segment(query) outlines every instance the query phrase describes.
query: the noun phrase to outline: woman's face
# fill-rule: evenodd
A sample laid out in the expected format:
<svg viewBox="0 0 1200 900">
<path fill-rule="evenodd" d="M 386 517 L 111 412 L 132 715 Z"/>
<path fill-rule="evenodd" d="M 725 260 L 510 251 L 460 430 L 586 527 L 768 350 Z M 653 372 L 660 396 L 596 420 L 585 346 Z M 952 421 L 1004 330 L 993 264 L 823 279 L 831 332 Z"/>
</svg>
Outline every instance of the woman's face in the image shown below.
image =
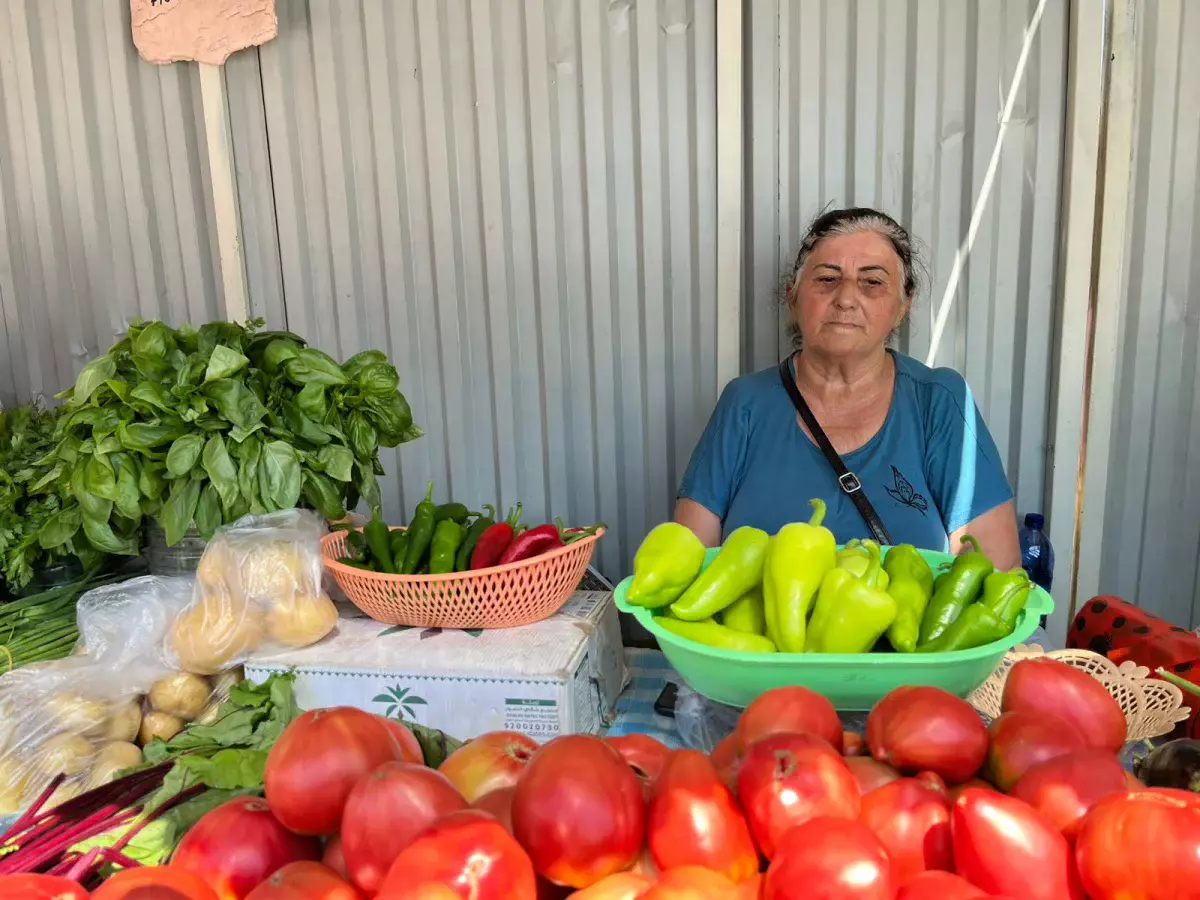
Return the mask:
<svg viewBox="0 0 1200 900">
<path fill-rule="evenodd" d="M 901 262 L 889 240 L 875 232 L 869 231 L 849 235 L 828 237 L 819 241 L 807 258 L 789 292 L 789 310 L 803 338 L 803 348 L 834 358 L 864 356 L 884 348 L 890 334 L 902 321 L 910 304 L 903 292 L 903 275 Z"/>
</svg>

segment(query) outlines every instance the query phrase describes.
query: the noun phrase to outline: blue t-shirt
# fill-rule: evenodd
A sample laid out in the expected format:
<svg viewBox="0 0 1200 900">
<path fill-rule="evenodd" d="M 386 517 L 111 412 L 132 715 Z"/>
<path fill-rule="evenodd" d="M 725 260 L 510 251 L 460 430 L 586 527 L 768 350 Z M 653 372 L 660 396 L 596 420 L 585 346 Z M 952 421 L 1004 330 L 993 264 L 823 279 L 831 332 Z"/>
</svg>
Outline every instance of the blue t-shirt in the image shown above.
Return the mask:
<svg viewBox="0 0 1200 900">
<path fill-rule="evenodd" d="M 1013 498 L 997 449 L 963 377 L 949 368 L 932 369 L 907 356 L 893 352 L 897 372 L 892 402 L 883 426 L 863 447 L 842 456 L 848 468 L 859 477 L 866 495 L 885 524 L 894 542 L 935 550 L 948 550 L 948 535 L 976 517 Z M 840 489 L 830 464 L 797 423 L 797 415 L 775 367 L 736 379 L 726 387 L 695 451 L 679 491 L 679 497 L 694 500 L 721 518 L 725 535 L 746 524 L 774 533 L 788 522 L 809 520 L 811 498 L 822 498 L 829 505 L 825 521 L 840 543 L 871 534 L 852 500 Z"/>
</svg>

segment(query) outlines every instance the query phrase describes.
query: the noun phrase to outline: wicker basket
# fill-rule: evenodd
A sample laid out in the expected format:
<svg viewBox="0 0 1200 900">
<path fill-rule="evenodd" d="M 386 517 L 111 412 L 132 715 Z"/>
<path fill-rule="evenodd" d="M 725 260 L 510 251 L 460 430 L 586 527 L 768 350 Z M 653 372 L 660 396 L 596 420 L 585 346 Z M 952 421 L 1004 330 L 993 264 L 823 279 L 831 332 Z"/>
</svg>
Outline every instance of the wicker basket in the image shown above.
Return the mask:
<svg viewBox="0 0 1200 900">
<path fill-rule="evenodd" d="M 546 619 L 558 611 L 576 589 L 587 570 L 597 540 L 605 533 L 601 531 L 561 548 L 521 562 L 474 571 L 443 575 L 407 576 L 368 572 L 337 561 L 346 554 L 346 531 L 335 531 L 321 539 L 324 563 L 348 598 L 369 617 L 384 623 L 409 626 L 471 629 L 512 627 L 531 624 Z"/>
<path fill-rule="evenodd" d="M 1159 736 L 1173 731 L 1177 723 L 1189 718 L 1190 710 L 1183 706 L 1183 695 L 1179 688 L 1172 684 L 1149 676 L 1149 670 L 1130 661 L 1118 665 L 1102 655 L 1087 650 L 1069 649 L 1044 652 L 1040 646 L 1019 645 L 1008 653 L 992 675 L 966 698 L 981 712 L 993 718 L 999 715 L 1005 683 L 1013 665 L 1023 659 L 1046 656 L 1087 672 L 1100 681 L 1118 703 L 1125 714 L 1127 725 L 1127 741 L 1138 741 Z"/>
</svg>

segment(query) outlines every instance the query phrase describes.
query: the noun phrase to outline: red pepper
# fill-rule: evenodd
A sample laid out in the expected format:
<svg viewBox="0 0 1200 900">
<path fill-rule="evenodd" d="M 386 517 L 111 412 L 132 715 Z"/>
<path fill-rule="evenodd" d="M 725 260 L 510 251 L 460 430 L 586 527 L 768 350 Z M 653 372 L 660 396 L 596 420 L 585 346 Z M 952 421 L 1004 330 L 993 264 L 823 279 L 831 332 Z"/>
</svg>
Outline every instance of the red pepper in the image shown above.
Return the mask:
<svg viewBox="0 0 1200 900">
<path fill-rule="evenodd" d="M 499 563 L 502 565 L 527 559 L 537 556 L 557 546 L 563 546 L 558 526 L 554 524 L 545 524 L 529 530 L 516 537 L 501 556 Z"/>
<path fill-rule="evenodd" d="M 510 510 L 509 517 L 504 521 L 489 526 L 481 535 L 472 553 L 469 569 L 473 570 L 493 567 L 500 562 L 501 557 L 513 542 L 520 519 L 521 503 L 514 509 Z"/>
</svg>

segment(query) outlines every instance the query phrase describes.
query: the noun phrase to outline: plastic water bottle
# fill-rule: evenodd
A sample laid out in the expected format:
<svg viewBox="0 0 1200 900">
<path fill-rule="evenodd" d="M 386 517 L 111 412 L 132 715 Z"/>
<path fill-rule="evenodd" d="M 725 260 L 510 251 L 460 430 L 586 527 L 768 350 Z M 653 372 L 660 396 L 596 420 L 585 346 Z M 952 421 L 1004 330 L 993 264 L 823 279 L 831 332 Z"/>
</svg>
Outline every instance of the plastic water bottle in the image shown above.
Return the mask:
<svg viewBox="0 0 1200 900">
<path fill-rule="evenodd" d="M 1054 554 L 1050 541 L 1044 530 L 1044 516 L 1038 513 L 1030 513 L 1025 516 L 1024 527 L 1020 529 L 1019 537 L 1022 560 L 1022 565 L 1034 583 L 1050 593 L 1053 578 Z"/>
</svg>

